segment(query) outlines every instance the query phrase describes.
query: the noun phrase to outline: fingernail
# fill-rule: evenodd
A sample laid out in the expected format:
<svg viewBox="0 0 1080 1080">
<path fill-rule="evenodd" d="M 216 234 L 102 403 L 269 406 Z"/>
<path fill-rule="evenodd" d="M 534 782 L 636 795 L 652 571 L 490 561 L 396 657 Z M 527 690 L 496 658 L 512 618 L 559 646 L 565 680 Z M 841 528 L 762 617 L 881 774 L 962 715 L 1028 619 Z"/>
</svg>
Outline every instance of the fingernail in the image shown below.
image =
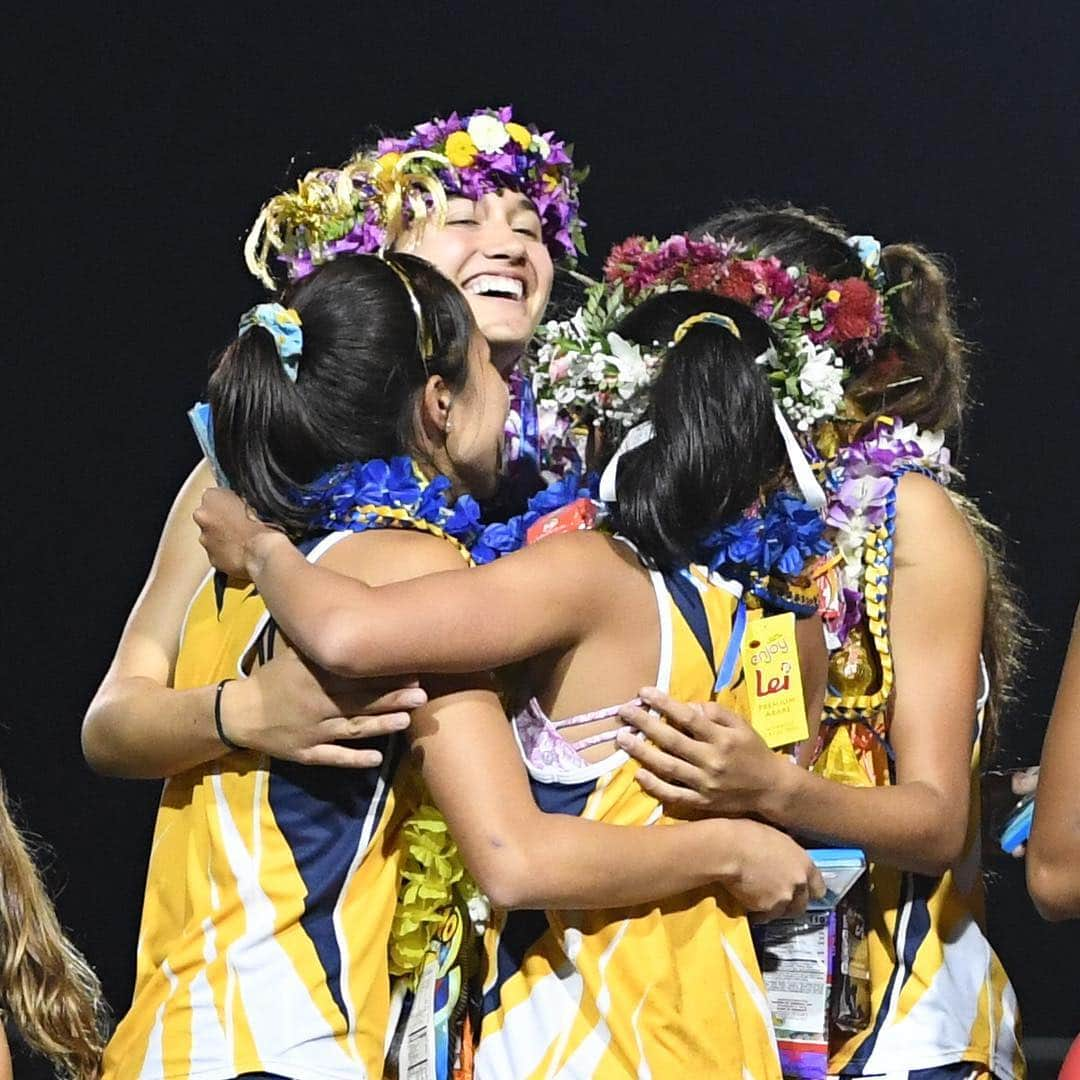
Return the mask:
<svg viewBox="0 0 1080 1080">
<path fill-rule="evenodd" d="M 420 688 L 412 688 L 401 692 L 400 699 L 403 707 L 412 708 L 418 707 L 426 704 L 428 699 L 425 691 Z"/>
<path fill-rule="evenodd" d="M 411 719 L 407 714 L 405 715 L 395 716 L 391 717 L 389 725 L 390 729 L 396 731 L 400 731 L 409 727 Z"/>
</svg>

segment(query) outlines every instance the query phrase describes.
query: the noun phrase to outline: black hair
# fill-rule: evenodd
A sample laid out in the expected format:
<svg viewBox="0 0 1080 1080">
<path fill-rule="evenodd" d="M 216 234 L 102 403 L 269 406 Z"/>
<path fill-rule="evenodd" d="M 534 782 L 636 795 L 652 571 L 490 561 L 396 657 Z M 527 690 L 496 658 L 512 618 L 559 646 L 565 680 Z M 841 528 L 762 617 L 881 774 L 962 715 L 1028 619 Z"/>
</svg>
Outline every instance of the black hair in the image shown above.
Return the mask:
<svg viewBox="0 0 1080 1080">
<path fill-rule="evenodd" d="M 654 427 L 654 438 L 620 457 L 617 475 L 618 503 L 614 510 L 615 524 L 653 564 L 665 570 L 691 563 L 699 542 L 709 530 L 734 520 L 779 478 L 787 458 L 775 420 L 772 393 L 762 368 L 754 362 L 773 343 L 767 324 L 738 302 L 706 293 L 679 291 L 658 295 L 640 304 L 622 320 L 615 332 L 649 351 L 668 345 L 680 324 L 693 315 L 711 311 L 733 320 L 740 336 L 721 326 L 700 321 L 668 349 L 650 394 L 648 416 Z"/>
<path fill-rule="evenodd" d="M 299 312 L 303 341 L 296 382 L 288 379 L 271 333 L 259 325 L 238 337 L 221 355 L 209 384 L 217 458 L 231 486 L 265 519 L 280 525 L 296 537 L 310 531 L 308 516 L 296 503 L 296 490 L 341 463 L 416 453 L 416 405 L 429 375 L 441 375 L 453 391 L 463 388 L 468 376 L 468 346 L 475 323 L 460 291 L 422 258 L 396 253 L 385 260 L 368 255 L 338 257 L 284 290 L 280 303 Z M 406 277 L 419 304 L 428 346 L 422 356 L 416 315 L 402 276 Z"/>
</svg>

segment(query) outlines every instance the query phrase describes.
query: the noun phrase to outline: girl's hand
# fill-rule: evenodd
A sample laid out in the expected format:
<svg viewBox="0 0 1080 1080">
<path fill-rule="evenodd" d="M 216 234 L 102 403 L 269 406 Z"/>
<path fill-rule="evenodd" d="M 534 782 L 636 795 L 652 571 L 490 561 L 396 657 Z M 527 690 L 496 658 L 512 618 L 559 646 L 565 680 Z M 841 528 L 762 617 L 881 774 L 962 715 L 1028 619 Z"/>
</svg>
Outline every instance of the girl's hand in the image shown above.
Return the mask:
<svg viewBox="0 0 1080 1080">
<path fill-rule="evenodd" d="M 667 812 L 694 816 L 707 815 L 741 816 L 755 813 L 770 818 L 769 803 L 781 793 L 791 764 L 772 752 L 745 719 L 714 703 L 683 703 L 654 688 L 646 688 L 639 693 L 644 703 L 664 718 L 629 705 L 620 709 L 620 716 L 646 736 L 644 741 L 625 731 L 618 736 L 618 745 L 644 766 L 636 776 L 642 788 L 665 805 Z"/>
<path fill-rule="evenodd" d="M 825 895 L 825 885 L 820 873 L 807 852 L 786 834 L 770 826 L 747 820 L 724 822 L 731 830 L 727 835 L 729 844 L 733 842 L 736 870 L 734 876 L 723 883 L 728 892 L 758 921 L 802 914 L 811 900 L 818 900 Z"/>
<path fill-rule="evenodd" d="M 376 749 L 347 745 L 352 742 L 405 730 L 410 722 L 410 711 L 427 703 L 427 694 L 408 675 L 387 679 L 347 680 L 319 670 L 292 649 L 277 649 L 274 659 L 255 669 L 249 678 L 226 685 L 221 701 L 222 725 L 230 740 L 243 747 L 302 764 L 359 768 L 379 767 L 383 757 Z"/>
<path fill-rule="evenodd" d="M 257 537 L 277 531 L 258 520 L 251 509 L 233 492 L 217 487 L 205 490 L 200 505 L 192 516 L 201 530 L 200 541 L 213 565 L 231 577 L 249 578 L 247 566 L 251 545 Z"/>
</svg>

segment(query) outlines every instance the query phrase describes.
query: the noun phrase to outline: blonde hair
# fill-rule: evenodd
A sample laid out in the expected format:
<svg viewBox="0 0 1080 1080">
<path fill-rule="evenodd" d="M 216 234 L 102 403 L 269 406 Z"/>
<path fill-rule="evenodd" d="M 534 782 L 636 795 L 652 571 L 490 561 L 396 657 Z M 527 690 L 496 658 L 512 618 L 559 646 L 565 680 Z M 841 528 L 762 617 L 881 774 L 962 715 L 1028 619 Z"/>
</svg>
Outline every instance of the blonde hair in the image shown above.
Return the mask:
<svg viewBox="0 0 1080 1080">
<path fill-rule="evenodd" d="M 107 1030 L 107 1012 L 98 978 L 80 952 L 65 935 L 27 845 L 9 813 L 3 779 L 0 774 L 0 1017 L 11 1020 L 27 1045 L 51 1060 L 65 1080 L 97 1080 Z"/>
</svg>

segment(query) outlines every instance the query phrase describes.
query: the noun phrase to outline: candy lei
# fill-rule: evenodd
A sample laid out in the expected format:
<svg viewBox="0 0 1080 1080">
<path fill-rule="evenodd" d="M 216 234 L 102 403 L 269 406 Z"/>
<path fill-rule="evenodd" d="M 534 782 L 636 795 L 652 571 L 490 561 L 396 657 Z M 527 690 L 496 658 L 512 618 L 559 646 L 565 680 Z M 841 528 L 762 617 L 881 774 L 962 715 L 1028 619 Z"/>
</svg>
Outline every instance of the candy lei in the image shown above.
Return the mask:
<svg viewBox="0 0 1080 1080">
<path fill-rule="evenodd" d="M 483 525 L 478 504 L 469 494 L 452 499 L 449 482 L 443 475 L 429 480 L 409 457 L 395 457 L 389 461 L 373 460 L 342 465 L 297 494 L 297 501 L 311 512 L 313 526 L 318 530 L 359 532 L 381 528 L 400 528 L 428 532 L 453 544 L 469 565 L 481 565 L 521 548 L 532 522 L 586 493 L 573 475 L 532 497 L 525 512 L 507 521 Z M 439 942 L 439 934 L 458 909 L 467 909 L 474 922 L 483 922 L 488 904 L 468 874 L 442 814 L 424 801 L 402 827 L 400 842 L 403 848 L 402 878 L 389 946 L 391 974 L 407 978 L 413 989 L 426 959 Z"/>
<path fill-rule="evenodd" d="M 856 628 L 864 625 L 873 645 L 881 671 L 876 690 L 871 693 L 847 694 L 830 690 L 825 703 L 825 719 L 834 723 L 859 720 L 869 723 L 881 716 L 893 689 L 893 669 L 887 619 L 887 602 L 893 562 L 897 483 L 904 473 L 916 471 L 947 484 L 953 472 L 942 432 L 924 432 L 895 418 L 881 418 L 870 432 L 841 449 L 826 467 L 827 508 L 825 521 L 833 530 L 839 588 L 834 606 L 825 615 L 826 628 L 832 639 L 834 662 L 843 660 L 844 650 L 857 644 L 852 638 Z"/>
</svg>

